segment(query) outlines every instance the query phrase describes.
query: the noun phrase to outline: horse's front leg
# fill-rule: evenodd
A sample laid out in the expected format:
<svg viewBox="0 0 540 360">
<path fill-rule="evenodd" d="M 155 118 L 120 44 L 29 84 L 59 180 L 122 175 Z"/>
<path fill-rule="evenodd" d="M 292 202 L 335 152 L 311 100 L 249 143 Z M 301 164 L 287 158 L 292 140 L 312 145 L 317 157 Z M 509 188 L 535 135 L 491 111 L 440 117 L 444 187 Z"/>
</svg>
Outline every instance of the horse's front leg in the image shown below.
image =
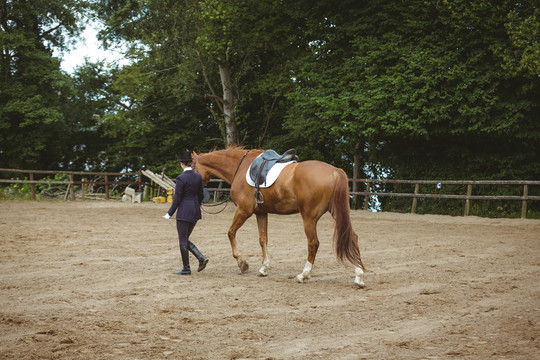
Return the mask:
<svg viewBox="0 0 540 360">
<path fill-rule="evenodd" d="M 249 267 L 248 263 L 242 257 L 237 247 L 236 236 L 237 231 L 245 222 L 251 215 L 250 213 L 245 213 L 238 207 L 233 218 L 233 221 L 228 231 L 228 235 L 230 242 L 233 256 L 236 260 L 242 274 L 246 273 L 248 271 Z"/>
<path fill-rule="evenodd" d="M 262 253 L 262 267 L 260 268 L 258 276 L 267 276 L 267 271 L 270 267 L 270 262 L 268 256 L 267 248 L 268 240 L 267 234 L 268 222 L 268 216 L 265 212 L 264 214 L 256 214 L 257 221 L 259 234 L 259 242 L 261 247 Z"/>
</svg>

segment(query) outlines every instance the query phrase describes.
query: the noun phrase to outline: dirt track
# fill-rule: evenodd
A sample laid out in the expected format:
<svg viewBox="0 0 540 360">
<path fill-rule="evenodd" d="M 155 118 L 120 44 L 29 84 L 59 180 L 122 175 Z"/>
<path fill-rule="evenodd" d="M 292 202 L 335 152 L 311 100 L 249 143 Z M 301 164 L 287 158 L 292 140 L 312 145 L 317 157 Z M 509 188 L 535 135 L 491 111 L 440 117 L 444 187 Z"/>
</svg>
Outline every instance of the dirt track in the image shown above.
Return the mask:
<svg viewBox="0 0 540 360">
<path fill-rule="evenodd" d="M 168 208 L 167 204 L 104 202 L 21 202 L 1 201 L 0 206 L 0 359 L 388 359 L 487 358 L 531 359 L 540 357 L 540 220 L 509 220 L 384 213 L 352 212 L 353 225 L 359 236 L 363 260 L 368 270 L 365 290 L 353 288 L 354 272 L 336 261 L 331 244 L 333 220 L 326 214 L 318 224 L 321 243 L 311 281 L 298 285 L 293 278 L 303 269 L 307 252 L 300 216 L 271 216 L 269 222 L 269 252 L 273 267 L 266 278 L 255 277 L 261 261 L 255 219 L 250 219 L 239 232 L 239 247 L 250 263 L 249 273 L 242 276 L 231 254 L 226 234 L 234 209 L 232 204 L 220 215 L 204 215 L 191 238 L 211 260 L 206 270 L 184 278 L 173 273 L 181 266 L 174 222 L 160 218 Z"/>
</svg>

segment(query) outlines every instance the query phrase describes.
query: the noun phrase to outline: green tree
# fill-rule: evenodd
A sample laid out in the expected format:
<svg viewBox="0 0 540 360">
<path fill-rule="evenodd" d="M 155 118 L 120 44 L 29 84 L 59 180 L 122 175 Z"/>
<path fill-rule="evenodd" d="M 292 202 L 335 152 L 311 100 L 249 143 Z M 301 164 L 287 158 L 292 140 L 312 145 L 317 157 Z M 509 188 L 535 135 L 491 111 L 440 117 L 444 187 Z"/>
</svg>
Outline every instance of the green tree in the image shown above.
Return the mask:
<svg viewBox="0 0 540 360">
<path fill-rule="evenodd" d="M 65 0 L 0 0 L 0 79 L 0 162 L 4 167 L 25 168 L 58 168 L 64 157 L 62 152 L 65 138 L 66 120 L 62 111 L 62 107 L 70 88 L 70 78 L 60 70 L 58 59 L 52 56 L 54 48 L 62 50 L 69 44 L 69 39 L 78 35 L 81 29 L 78 19 L 85 11 L 88 5 L 85 1 Z"/>
<path fill-rule="evenodd" d="M 207 149 L 217 145 L 243 144 L 249 146 L 260 146 L 277 134 L 283 134 L 281 113 L 286 109 L 281 80 L 288 76 L 282 66 L 283 44 L 287 40 L 290 26 L 287 13 L 283 12 L 278 1 L 259 2 L 247 1 L 196 1 L 192 0 L 180 1 L 153 0 L 144 2 L 132 1 L 114 1 L 106 3 L 101 9 L 100 17 L 107 21 L 107 29 L 103 34 L 106 41 L 128 41 L 132 45 L 129 53 L 136 59 L 137 64 L 125 69 L 117 86 L 130 101 L 132 107 L 125 113 L 135 114 L 136 109 L 147 106 L 146 97 L 156 93 L 152 88 L 158 85 L 161 97 L 186 106 L 182 119 L 176 115 L 176 125 L 171 115 L 171 125 L 184 129 L 185 136 L 176 140 L 185 144 L 196 141 L 198 146 Z M 206 137 L 194 138 L 193 129 L 198 127 L 197 119 L 192 119 L 190 113 L 197 116 L 205 131 Z M 133 86 L 144 78 L 145 87 Z M 208 129 L 210 117 L 215 124 Z"/>
<path fill-rule="evenodd" d="M 347 12 L 338 6 L 328 9 L 311 22 L 310 54 L 301 59 L 296 72 L 295 89 L 288 96 L 293 102 L 286 125 L 296 136 L 310 139 L 302 146 L 316 157 L 340 162 L 339 153 L 351 164 L 354 148 L 366 151 L 363 160 L 400 178 L 456 178 L 517 177 L 534 178 L 539 176 L 538 145 L 540 138 L 538 116 L 540 103 L 538 73 L 530 56 L 538 47 L 538 9 L 531 3 L 475 1 L 423 2 L 366 1 L 361 3 L 351 2 L 343 4 Z"/>
<path fill-rule="evenodd" d="M 76 68 L 70 78 L 71 82 L 70 90 L 67 94 L 61 108 L 65 121 L 62 146 L 62 163 L 68 168 L 79 170 L 86 170 L 101 171 L 108 170 L 115 171 L 125 168 L 124 164 L 120 164 L 110 161 L 111 155 L 116 152 L 115 146 L 118 141 L 114 136 L 110 136 L 106 133 L 103 122 L 103 117 L 115 113 L 120 106 L 120 99 L 117 93 L 111 87 L 116 69 L 108 69 L 103 61 L 93 63 L 87 61 Z"/>
<path fill-rule="evenodd" d="M 106 134 L 116 140 L 110 147 L 108 162 L 136 169 L 146 166 L 156 169 L 164 167 L 177 169 L 176 153 L 188 148 L 209 148 L 216 140 L 221 142 L 219 125 L 211 118 L 213 109 L 208 107 L 209 101 L 204 97 L 205 91 L 204 79 L 201 70 L 193 60 L 194 53 L 186 46 L 190 33 L 190 22 L 193 16 L 181 11 L 184 2 L 151 1 L 145 3 L 134 1 L 113 1 L 101 4 L 98 15 L 107 22 L 107 28 L 101 36 L 106 44 L 125 42 L 129 48 L 126 54 L 131 60 L 130 64 L 115 72 L 111 89 L 118 93 L 120 101 L 115 110 L 102 117 L 102 125 Z"/>
</svg>

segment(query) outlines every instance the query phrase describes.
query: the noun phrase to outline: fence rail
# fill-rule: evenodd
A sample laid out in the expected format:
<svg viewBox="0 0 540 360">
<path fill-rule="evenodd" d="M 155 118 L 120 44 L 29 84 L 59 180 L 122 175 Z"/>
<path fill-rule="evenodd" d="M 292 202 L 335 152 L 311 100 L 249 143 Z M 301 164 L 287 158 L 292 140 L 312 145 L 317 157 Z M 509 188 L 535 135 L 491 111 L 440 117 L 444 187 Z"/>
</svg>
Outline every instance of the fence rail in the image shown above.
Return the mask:
<svg viewBox="0 0 540 360">
<path fill-rule="evenodd" d="M 529 195 L 529 186 L 540 186 L 540 181 L 532 180 L 408 180 L 355 179 L 350 177 L 349 182 L 360 182 L 365 184 L 365 191 L 351 191 L 350 194 L 354 196 L 365 196 L 364 206 L 366 210 L 371 196 L 412 198 L 411 213 L 416 213 L 418 199 L 425 198 L 452 199 L 465 200 L 464 207 L 464 216 L 469 216 L 471 200 L 499 200 L 522 201 L 521 217 L 526 218 L 528 201 L 540 201 L 540 196 Z M 57 171 L 51 170 L 25 170 L 0 168 L 0 172 L 28 174 L 29 180 L 11 179 L 0 179 L 0 183 L 22 183 L 31 185 L 32 200 L 36 199 L 35 184 L 67 184 L 66 198 L 69 190 L 71 200 L 75 200 L 75 194 L 74 185 L 105 185 L 105 197 L 109 200 L 109 185 L 137 185 L 140 192 L 143 185 L 141 171 L 128 173 L 112 172 Z M 499 196 L 485 195 L 472 195 L 472 185 L 500 185 L 523 186 L 521 196 L 513 196 L 503 195 Z M 430 193 L 419 193 L 419 187 L 426 184 L 441 185 L 467 185 L 466 193 L 461 195 Z M 377 192 L 371 191 L 371 185 L 376 183 L 397 184 L 415 184 L 413 193 Z M 69 176 L 69 180 L 62 181 L 56 180 L 34 180 L 34 174 L 63 174 Z M 218 187 L 207 188 L 208 192 L 213 190 L 215 199 L 218 192 L 230 192 L 229 188 L 222 187 L 223 180 L 217 179 L 210 180 L 219 183 Z M 137 176 L 137 181 L 112 181 L 108 178 L 120 176 Z M 74 179 L 74 175 L 81 176 L 104 176 L 104 181 L 87 180 L 83 179 L 79 180 Z"/>
<path fill-rule="evenodd" d="M 361 182 L 365 183 L 365 191 L 359 191 L 351 192 L 351 195 L 365 195 L 364 208 L 367 209 L 370 196 L 383 196 L 412 198 L 411 213 L 416 213 L 417 202 L 419 198 L 459 199 L 465 200 L 464 211 L 464 216 L 468 216 L 470 211 L 470 200 L 513 200 L 522 201 L 522 206 L 521 217 L 526 218 L 528 201 L 540 200 L 540 196 L 532 196 L 528 195 L 530 185 L 540 185 L 540 181 L 506 180 L 477 181 L 469 180 L 390 180 L 368 179 L 348 179 L 352 182 Z M 523 186 L 522 196 L 504 196 L 472 195 L 472 185 L 519 185 Z M 467 190 L 465 195 L 457 195 L 430 193 L 419 193 L 419 184 L 448 185 L 467 185 Z M 411 184 L 415 185 L 413 193 L 374 192 L 370 191 L 371 183 Z"/>
<path fill-rule="evenodd" d="M 31 188 L 31 195 L 33 200 L 36 200 L 35 184 L 53 184 L 68 185 L 66 192 L 66 200 L 69 192 L 71 200 L 75 200 L 75 192 L 74 185 L 104 185 L 105 191 L 105 199 L 110 200 L 109 185 L 138 185 L 139 190 L 140 192 L 143 184 L 142 179 L 141 172 L 122 173 L 118 172 L 92 172 L 70 171 L 38 170 L 30 170 L 12 169 L 0 168 L 0 172 L 28 174 L 29 180 L 11 179 L 0 179 L 0 183 L 15 183 L 30 184 Z M 69 180 L 34 180 L 34 174 L 42 174 L 53 175 L 60 174 L 69 176 Z M 137 176 L 138 181 L 119 181 L 109 180 L 110 176 L 116 177 L 119 176 Z M 74 175 L 87 176 L 103 176 L 104 180 L 102 181 L 88 180 L 84 178 L 80 180 L 75 180 Z"/>
</svg>

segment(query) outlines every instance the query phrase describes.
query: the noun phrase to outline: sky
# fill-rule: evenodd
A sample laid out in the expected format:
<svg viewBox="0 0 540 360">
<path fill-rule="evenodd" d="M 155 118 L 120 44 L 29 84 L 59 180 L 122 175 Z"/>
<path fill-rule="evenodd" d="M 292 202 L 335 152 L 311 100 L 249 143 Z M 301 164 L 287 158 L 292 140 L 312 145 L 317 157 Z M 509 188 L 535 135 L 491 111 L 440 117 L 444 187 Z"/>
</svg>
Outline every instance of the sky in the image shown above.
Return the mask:
<svg viewBox="0 0 540 360">
<path fill-rule="evenodd" d="M 120 64 L 127 64 L 128 62 L 118 50 L 111 49 L 106 51 L 101 47 L 101 43 L 97 40 L 97 35 L 99 28 L 97 23 L 89 23 L 84 31 L 81 35 L 81 40 L 69 51 L 64 52 L 61 57 L 62 59 L 61 66 L 63 70 L 69 73 L 72 73 L 75 67 L 83 64 L 86 56 L 92 62 L 100 60 L 104 60 L 108 63 L 117 62 Z M 55 56 L 59 56 L 59 54 L 55 54 Z"/>
</svg>

